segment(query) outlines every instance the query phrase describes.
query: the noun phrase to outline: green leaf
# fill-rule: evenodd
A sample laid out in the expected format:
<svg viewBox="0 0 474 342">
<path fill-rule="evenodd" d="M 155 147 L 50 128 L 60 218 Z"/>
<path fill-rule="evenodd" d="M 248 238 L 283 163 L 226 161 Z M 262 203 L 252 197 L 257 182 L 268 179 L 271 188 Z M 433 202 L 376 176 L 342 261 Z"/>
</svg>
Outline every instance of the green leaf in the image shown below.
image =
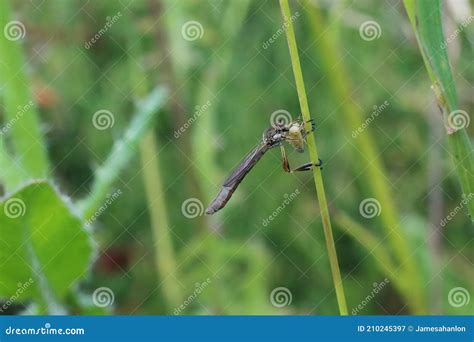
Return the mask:
<svg viewBox="0 0 474 342">
<path fill-rule="evenodd" d="M 439 0 L 404 0 L 406 10 L 416 36 L 427 71 L 432 82 L 438 105 L 443 114 L 444 124 L 447 130 L 452 156 L 460 183 L 465 197 L 471 196 L 474 191 L 474 155 L 470 140 L 465 130 L 470 120 L 468 111 L 459 110 L 456 90 L 448 58 L 447 47 L 443 33 L 441 15 L 441 5 Z M 474 223 L 474 201 L 470 201 L 467 208 Z"/>
<path fill-rule="evenodd" d="M 38 111 L 30 93 L 27 69 L 21 43 L 31 33 L 26 31 L 26 27 L 21 21 L 15 20 L 10 16 L 10 10 L 9 1 L 0 1 L 0 26 L 3 34 L 0 34 L 0 87 L 3 91 L 3 100 L 5 120 L 5 125 L 3 129 L 8 128 L 5 133 L 5 137 L 11 138 L 14 151 L 24 171 L 21 175 L 24 179 L 33 178 L 43 178 L 48 176 L 49 164 L 45 142 L 40 127 Z M 0 173 L 4 173 L 2 168 Z M 3 139 L 3 133 L 0 137 Z"/>
<path fill-rule="evenodd" d="M 68 204 L 48 182 L 36 182 L 30 184 L 8 197 L 0 200 L 0 297 L 9 298 L 16 300 L 32 299 L 37 300 L 64 298 L 71 286 L 87 272 L 92 250 L 88 232 L 83 227 L 81 221 L 71 210 Z"/>
</svg>

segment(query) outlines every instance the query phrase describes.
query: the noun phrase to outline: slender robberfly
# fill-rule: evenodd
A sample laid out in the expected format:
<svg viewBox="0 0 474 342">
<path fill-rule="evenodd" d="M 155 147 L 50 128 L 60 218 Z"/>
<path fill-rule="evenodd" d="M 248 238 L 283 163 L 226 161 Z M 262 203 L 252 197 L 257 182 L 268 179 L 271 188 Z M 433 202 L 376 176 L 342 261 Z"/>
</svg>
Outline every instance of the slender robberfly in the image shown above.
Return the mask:
<svg viewBox="0 0 474 342">
<path fill-rule="evenodd" d="M 294 172 L 311 170 L 315 167 L 321 167 L 322 163 L 320 159 L 317 164 L 311 163 L 307 163 L 293 169 L 290 166 L 283 143 L 286 141 L 297 151 L 301 153 L 304 152 L 304 148 L 306 141 L 306 136 L 314 130 L 314 124 L 313 120 L 306 122 L 298 119 L 285 124 L 274 125 L 266 130 L 263 134 L 262 139 L 243 159 L 227 178 L 224 182 L 218 194 L 210 204 L 206 210 L 206 214 L 212 214 L 223 208 L 229 200 L 236 189 L 245 177 L 267 151 L 275 147 L 279 146 L 281 150 L 282 164 L 284 171 L 290 173 Z M 306 130 L 304 123 L 311 123 L 311 130 Z"/>
</svg>

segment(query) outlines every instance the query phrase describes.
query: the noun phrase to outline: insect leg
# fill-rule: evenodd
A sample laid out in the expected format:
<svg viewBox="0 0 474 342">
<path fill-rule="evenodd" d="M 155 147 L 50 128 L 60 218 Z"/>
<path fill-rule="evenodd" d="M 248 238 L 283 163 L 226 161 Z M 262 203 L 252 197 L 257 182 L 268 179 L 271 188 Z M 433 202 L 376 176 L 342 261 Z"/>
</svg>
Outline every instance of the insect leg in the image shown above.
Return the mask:
<svg viewBox="0 0 474 342">
<path fill-rule="evenodd" d="M 294 169 L 291 169 L 288 158 L 287 158 L 285 149 L 283 145 L 280 145 L 281 152 L 282 158 L 282 164 L 284 171 L 290 173 L 303 171 L 307 171 L 311 170 L 315 167 L 320 167 L 318 168 L 322 169 L 322 165 L 323 163 L 321 159 L 318 159 L 318 163 L 306 163 Z"/>
</svg>

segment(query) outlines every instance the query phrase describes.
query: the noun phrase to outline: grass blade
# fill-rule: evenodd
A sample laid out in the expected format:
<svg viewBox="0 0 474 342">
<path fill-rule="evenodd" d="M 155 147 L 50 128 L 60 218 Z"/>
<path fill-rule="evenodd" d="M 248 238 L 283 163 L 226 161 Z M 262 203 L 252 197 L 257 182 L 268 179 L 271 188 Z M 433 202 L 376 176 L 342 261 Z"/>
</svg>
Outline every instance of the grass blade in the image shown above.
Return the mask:
<svg viewBox="0 0 474 342">
<path fill-rule="evenodd" d="M 322 174 L 320 168 L 313 168 L 313 176 L 320 208 L 322 220 L 330 263 L 333 280 L 340 312 L 341 315 L 347 315 L 348 313 L 343 287 L 332 230 L 323 181 Z M 289 7 L 288 0 L 280 0 L 280 5 L 288 44 L 300 105 L 304 121 L 308 121 L 311 119 L 301 67 L 298 54 L 296 40 L 291 19 L 291 12 Z M 309 134 L 307 138 L 309 154 L 312 162 L 317 163 L 319 159 L 315 140 L 313 134 Z M 307 129 L 310 130 L 310 124 L 307 122 Z"/>
<path fill-rule="evenodd" d="M 417 39 L 427 72 L 432 82 L 438 105 L 443 114 L 443 118 L 452 152 L 452 156 L 462 189 L 465 197 L 474 193 L 474 155 L 470 140 L 465 129 L 470 120 L 468 112 L 459 110 L 456 90 L 449 62 L 443 33 L 441 17 L 441 5 L 439 0 L 404 0 L 405 7 Z M 467 205 L 472 222 L 474 222 L 474 201 L 468 201 Z"/>
</svg>

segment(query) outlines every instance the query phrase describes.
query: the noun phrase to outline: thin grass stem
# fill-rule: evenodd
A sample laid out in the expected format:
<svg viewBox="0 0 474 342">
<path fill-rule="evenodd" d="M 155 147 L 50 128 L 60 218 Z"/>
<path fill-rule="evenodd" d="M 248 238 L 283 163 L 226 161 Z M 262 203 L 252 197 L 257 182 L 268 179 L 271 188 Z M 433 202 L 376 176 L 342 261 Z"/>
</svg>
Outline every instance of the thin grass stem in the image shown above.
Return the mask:
<svg viewBox="0 0 474 342">
<path fill-rule="evenodd" d="M 324 187 L 322 175 L 320 168 L 313 168 L 313 174 L 322 220 L 331 270 L 340 314 L 344 316 L 348 314 L 341 276 L 339 268 L 336 250 L 332 231 L 330 217 Z M 311 118 L 304 83 L 293 26 L 291 19 L 291 12 L 289 7 L 288 0 L 280 0 L 280 4 L 284 25 L 286 28 L 286 34 L 298 95 L 302 114 L 304 121 L 307 121 L 308 131 L 310 127 L 309 121 Z M 307 138 L 309 154 L 312 162 L 317 163 L 319 159 L 315 139 L 313 134 L 309 134 Z"/>
</svg>

